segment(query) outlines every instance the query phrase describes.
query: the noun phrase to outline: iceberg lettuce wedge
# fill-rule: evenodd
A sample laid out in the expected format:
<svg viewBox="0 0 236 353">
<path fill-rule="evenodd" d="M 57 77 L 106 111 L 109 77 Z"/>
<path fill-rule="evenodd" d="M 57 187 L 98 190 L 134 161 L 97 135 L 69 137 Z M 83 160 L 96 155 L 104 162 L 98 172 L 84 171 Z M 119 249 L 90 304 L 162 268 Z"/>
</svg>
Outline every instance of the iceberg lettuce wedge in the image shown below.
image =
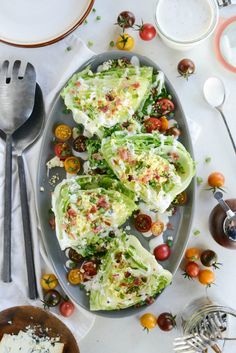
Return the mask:
<svg viewBox="0 0 236 353">
<path fill-rule="evenodd" d="M 66 107 L 72 111 L 74 119 L 77 123 L 83 124 L 85 128 L 91 135 L 96 134 L 101 135 L 100 128 L 110 128 L 117 124 L 121 124 L 131 118 L 134 113 L 145 101 L 150 89 L 152 82 L 153 68 L 149 67 L 131 67 L 124 68 L 115 68 L 105 71 L 93 73 L 89 67 L 81 72 L 76 74 L 71 78 L 66 87 L 62 90 L 61 95 L 64 100 Z"/>
<path fill-rule="evenodd" d="M 130 136 L 123 133 L 114 133 L 112 136 L 102 141 L 101 152 L 107 162 L 120 181 L 129 189 L 135 192 L 136 196 L 144 201 L 150 209 L 164 212 L 177 195 L 187 188 L 193 178 L 195 171 L 194 163 L 190 155 L 182 144 L 170 136 L 165 136 L 158 133 L 149 134 L 143 133 Z"/>
<path fill-rule="evenodd" d="M 141 305 L 158 295 L 172 280 L 172 274 L 168 271 L 162 268 L 157 262 L 154 256 L 145 249 L 144 249 L 139 241 L 135 236 L 122 233 L 120 237 L 114 238 L 110 246 L 109 251 L 105 256 L 100 267 L 97 275 L 90 281 L 84 283 L 86 290 L 90 292 L 90 308 L 92 311 L 103 310 L 112 310 L 123 309 L 135 305 Z"/>
<path fill-rule="evenodd" d="M 78 177 L 62 181 L 55 189 L 52 196 L 52 208 L 55 215 L 56 227 L 56 234 L 62 251 L 68 247 L 72 247 L 76 249 L 78 253 L 85 257 L 106 249 L 107 243 L 112 239 L 108 236 L 110 231 L 116 229 L 123 224 L 136 208 L 136 205 L 133 199 L 133 193 L 126 189 L 121 183 L 106 176 L 78 176 Z"/>
</svg>

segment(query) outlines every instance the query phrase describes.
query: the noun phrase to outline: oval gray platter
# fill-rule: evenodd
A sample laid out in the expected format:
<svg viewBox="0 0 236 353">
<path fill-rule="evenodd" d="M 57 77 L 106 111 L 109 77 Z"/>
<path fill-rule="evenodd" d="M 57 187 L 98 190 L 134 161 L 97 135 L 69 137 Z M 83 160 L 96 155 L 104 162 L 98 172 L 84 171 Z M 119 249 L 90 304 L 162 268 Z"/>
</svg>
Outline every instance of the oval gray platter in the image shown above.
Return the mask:
<svg viewBox="0 0 236 353">
<path fill-rule="evenodd" d="M 71 126 L 76 126 L 71 114 L 67 115 L 63 112 L 65 108 L 63 101 L 60 96 L 59 91 L 47 120 L 38 164 L 37 183 L 37 190 L 36 194 L 38 210 L 42 232 L 43 240 L 48 256 L 54 268 L 56 274 L 64 291 L 72 300 L 85 309 L 89 310 L 89 298 L 84 291 L 77 286 L 70 285 L 67 280 L 67 274 L 68 270 L 65 265 L 67 259 L 64 253 L 60 249 L 55 233 L 51 228 L 48 222 L 51 205 L 51 193 L 55 186 L 51 186 L 47 175 L 46 162 L 54 156 L 53 147 L 53 133 L 55 126 L 59 123 L 67 123 Z M 169 236 L 174 236 L 174 242 L 170 258 L 166 261 L 161 263 L 164 267 L 174 274 L 178 268 L 187 244 L 194 210 L 195 198 L 195 180 L 193 180 L 187 191 L 188 193 L 188 201 L 187 205 L 183 207 L 179 207 L 177 213 L 171 217 L 170 222 L 174 225 L 174 230 L 167 230 L 164 234 L 164 240 Z M 174 89 L 168 80 L 169 79 L 165 79 L 166 87 L 168 91 L 172 96 L 176 107 L 175 114 L 175 118 L 178 122 L 182 132 L 180 140 L 193 157 L 193 152 L 191 140 L 185 116 L 180 102 Z M 161 70 L 154 62 L 145 57 L 132 53 L 126 53 L 117 51 L 103 53 L 92 57 L 88 62 L 79 67 L 77 71 L 83 70 L 87 65 L 91 65 L 92 70 L 96 70 L 97 66 L 110 59 L 116 59 L 124 57 L 130 58 L 135 55 L 139 58 L 141 65 L 153 66 L 156 70 Z M 115 318 L 125 317 L 136 313 L 146 307 L 137 308 L 134 307 L 121 310 L 111 311 L 98 311 L 93 313 L 98 315 Z M 132 224 L 132 218 L 128 223 L 131 227 L 130 234 L 136 235 L 144 247 L 149 249 L 148 242 L 150 238 L 144 238 L 143 235 L 136 231 Z M 65 172 L 60 168 L 55 168 L 51 170 L 51 175 L 56 173 L 61 181 L 65 176 Z M 44 188 L 43 192 L 40 191 L 40 187 Z"/>
</svg>

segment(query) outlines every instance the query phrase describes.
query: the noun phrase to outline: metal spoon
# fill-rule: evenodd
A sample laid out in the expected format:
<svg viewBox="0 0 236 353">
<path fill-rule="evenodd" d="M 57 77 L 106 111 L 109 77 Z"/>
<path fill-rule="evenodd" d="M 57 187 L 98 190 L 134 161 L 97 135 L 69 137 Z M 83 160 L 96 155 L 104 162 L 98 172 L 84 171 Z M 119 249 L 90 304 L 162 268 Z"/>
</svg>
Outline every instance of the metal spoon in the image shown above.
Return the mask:
<svg viewBox="0 0 236 353">
<path fill-rule="evenodd" d="M 6 134 L 6 144 L 5 167 L 4 212 L 4 229 L 3 260 L 3 269 L 2 278 L 4 282 L 11 282 L 11 193 L 12 161 L 12 135 L 29 117 L 32 112 L 34 105 L 36 81 L 36 74 L 33 66 L 27 62 L 27 65 L 24 74 L 20 76 L 21 61 L 18 60 L 14 62 L 11 72 L 9 72 L 9 61 L 5 60 L 1 66 L 0 71 L 0 110 L 1 114 L 0 127 Z"/>
<path fill-rule="evenodd" d="M 224 122 L 235 152 L 236 154 L 236 146 L 232 135 L 225 117 L 223 111 L 223 107 L 225 100 L 226 97 L 224 84 L 223 83 L 219 78 L 215 77 L 210 77 L 205 81 L 203 89 L 204 95 L 205 98 L 208 103 L 220 113 Z"/>
<path fill-rule="evenodd" d="M 219 191 L 218 191 L 214 193 L 214 198 L 215 198 L 226 213 L 226 218 L 223 225 L 224 231 L 227 236 L 228 234 L 229 239 L 233 241 L 236 241 L 236 215 L 234 211 L 232 211 L 225 201 L 223 199 L 223 193 Z"/>
<path fill-rule="evenodd" d="M 30 219 L 29 209 L 27 197 L 26 181 L 25 177 L 24 164 L 22 156 L 23 152 L 31 146 L 37 139 L 41 134 L 44 122 L 45 116 L 43 98 L 42 92 L 40 87 L 37 83 L 36 87 L 35 102 L 32 114 L 28 120 L 13 134 L 12 138 L 13 142 L 13 146 L 17 154 L 18 171 L 19 175 L 20 189 L 21 204 L 23 227 L 24 232 L 25 248 L 27 271 L 28 278 L 29 296 L 30 299 L 36 299 L 38 295 L 37 294 L 37 289 L 35 271 L 33 252 L 33 245 L 31 232 Z M 0 135 L 4 140 L 7 136 L 0 130 Z"/>
</svg>

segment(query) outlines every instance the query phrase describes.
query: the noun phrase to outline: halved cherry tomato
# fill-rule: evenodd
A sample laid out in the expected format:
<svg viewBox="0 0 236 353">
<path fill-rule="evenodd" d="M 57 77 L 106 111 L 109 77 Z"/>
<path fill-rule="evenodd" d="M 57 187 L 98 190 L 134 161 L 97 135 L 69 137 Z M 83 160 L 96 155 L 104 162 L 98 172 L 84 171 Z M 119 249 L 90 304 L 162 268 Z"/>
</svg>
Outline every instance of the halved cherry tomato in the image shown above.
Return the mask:
<svg viewBox="0 0 236 353">
<path fill-rule="evenodd" d="M 215 278 L 215 273 L 212 271 L 208 269 L 204 270 L 202 270 L 199 272 L 198 279 L 201 284 L 209 286 L 214 282 Z"/>
<path fill-rule="evenodd" d="M 64 161 L 64 160 L 72 155 L 72 153 L 71 148 L 68 143 L 57 143 L 54 148 L 54 151 L 57 157 Z"/>
<path fill-rule="evenodd" d="M 69 271 L 67 276 L 68 280 L 71 284 L 76 285 L 81 284 L 79 283 L 83 282 L 84 278 L 83 273 L 81 273 L 80 269 L 76 268 L 77 269 L 73 269 Z"/>
<path fill-rule="evenodd" d="M 86 136 L 82 135 L 78 136 L 73 142 L 73 149 L 77 152 L 85 152 L 87 149 L 86 144 L 86 140 L 88 140 L 88 138 Z"/>
<path fill-rule="evenodd" d="M 153 131 L 158 130 L 162 129 L 161 128 L 161 122 L 158 118 L 152 117 L 149 118 L 144 121 L 144 125 L 147 132 L 150 133 Z"/>
<path fill-rule="evenodd" d="M 57 126 L 54 133 L 57 139 L 64 142 L 70 139 L 70 138 L 72 134 L 72 130 L 68 125 L 64 124 L 61 124 Z"/>
<path fill-rule="evenodd" d="M 160 117 L 161 127 L 160 131 L 163 132 L 167 131 L 168 129 L 169 124 L 167 118 L 165 116 L 161 116 L 163 117 Z"/>
<path fill-rule="evenodd" d="M 181 192 L 183 193 L 178 194 L 175 198 L 173 202 L 174 205 L 178 205 L 181 206 L 187 203 L 187 192 L 185 191 Z"/>
<path fill-rule="evenodd" d="M 77 251 L 72 248 L 69 248 L 68 256 L 70 260 L 76 263 L 82 262 L 81 261 L 83 258 Z"/>
<path fill-rule="evenodd" d="M 159 99 L 155 104 L 155 107 L 158 113 L 162 114 L 163 115 L 167 114 L 171 112 L 175 109 L 174 103 L 170 100 L 166 98 L 161 98 L 163 99 Z"/>
<path fill-rule="evenodd" d="M 154 236 L 158 236 L 163 232 L 164 228 L 164 223 L 159 220 L 157 221 L 153 223 L 152 223 L 151 227 L 151 231 Z"/>
<path fill-rule="evenodd" d="M 92 261 L 84 261 L 80 269 L 83 274 L 83 275 L 85 279 L 89 279 L 97 274 L 97 266 L 96 262 Z"/>
<path fill-rule="evenodd" d="M 121 35 L 117 38 L 116 46 L 118 49 L 128 51 L 133 49 L 134 45 L 134 38 L 130 35 L 126 33 L 125 33 Z"/>
<path fill-rule="evenodd" d="M 156 259 L 156 260 L 160 261 L 164 261 L 168 259 L 171 254 L 171 252 L 170 247 L 166 244 L 162 244 L 158 246 L 154 249 L 154 255 Z"/>
<path fill-rule="evenodd" d="M 219 188 L 223 187 L 225 182 L 225 178 L 223 174 L 219 172 L 214 172 L 210 174 L 208 178 L 208 182 L 209 186 L 213 187 L 214 188 Z"/>
<path fill-rule="evenodd" d="M 191 261 L 196 261 L 200 259 L 201 251 L 199 248 L 188 248 L 185 253 L 185 259 Z"/>
<path fill-rule="evenodd" d="M 44 290 L 47 290 L 56 288 L 58 284 L 58 280 L 54 274 L 44 274 L 41 278 L 40 282 L 41 286 Z"/>
<path fill-rule="evenodd" d="M 157 324 L 157 319 L 154 315 L 150 313 L 147 313 L 143 315 L 140 318 L 140 322 L 141 324 L 144 328 L 145 329 L 149 331 L 149 330 L 154 328 Z"/>
<path fill-rule="evenodd" d="M 143 214 L 138 214 L 136 218 L 135 219 L 135 227 L 138 231 L 143 233 L 147 232 L 151 229 L 152 221 L 151 217 L 149 215 Z"/>
<path fill-rule="evenodd" d="M 77 173 L 80 169 L 80 160 L 76 157 L 72 156 L 70 157 L 69 157 L 65 160 L 64 165 L 66 172 L 70 174 L 77 174 Z"/>
</svg>

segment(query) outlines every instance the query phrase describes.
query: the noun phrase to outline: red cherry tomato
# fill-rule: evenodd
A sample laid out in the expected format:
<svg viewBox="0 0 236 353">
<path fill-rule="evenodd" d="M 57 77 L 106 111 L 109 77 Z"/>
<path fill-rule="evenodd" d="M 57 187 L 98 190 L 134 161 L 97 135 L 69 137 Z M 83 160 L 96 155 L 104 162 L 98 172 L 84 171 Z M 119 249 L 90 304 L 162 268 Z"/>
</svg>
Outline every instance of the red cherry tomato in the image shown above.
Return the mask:
<svg viewBox="0 0 236 353">
<path fill-rule="evenodd" d="M 149 23 L 145 23 L 140 26 L 139 33 L 141 39 L 145 41 L 149 41 L 153 39 L 156 35 L 156 31 L 155 27 L 151 24 Z"/>
<path fill-rule="evenodd" d="M 193 278 L 198 277 L 198 275 L 200 270 L 199 265 L 195 262 L 192 261 L 188 262 L 185 268 L 185 272 L 184 274 L 185 276 Z"/>
<path fill-rule="evenodd" d="M 153 131 L 158 130 L 160 130 L 162 125 L 161 121 L 157 118 L 153 117 L 151 117 L 149 118 L 144 121 L 144 125 L 147 132 L 150 133 Z"/>
<path fill-rule="evenodd" d="M 82 272 L 85 279 L 89 279 L 97 274 L 97 265 L 95 261 L 84 261 L 80 269 L 81 273 Z"/>
<path fill-rule="evenodd" d="M 75 308 L 73 303 L 70 301 L 64 301 L 66 302 L 62 302 L 59 307 L 60 313 L 62 316 L 67 317 L 71 316 L 73 313 Z"/>
<path fill-rule="evenodd" d="M 170 247 L 166 244 L 162 244 L 158 246 L 154 249 L 154 255 L 156 259 L 156 260 L 160 261 L 164 261 L 168 259 L 171 253 Z"/>
<path fill-rule="evenodd" d="M 139 214 L 135 219 L 135 227 L 138 231 L 143 233 L 148 232 L 151 228 L 152 224 L 152 220 L 150 216 L 145 214 Z"/>
<path fill-rule="evenodd" d="M 155 103 L 155 108 L 158 113 L 164 115 L 169 113 L 173 111 L 174 111 L 175 107 L 173 102 L 169 99 L 164 98 L 160 99 Z"/>
<path fill-rule="evenodd" d="M 72 155 L 71 146 L 70 148 L 69 144 L 64 142 L 65 143 L 57 143 L 54 148 L 54 151 L 57 157 L 64 161 L 64 160 Z"/>
</svg>

